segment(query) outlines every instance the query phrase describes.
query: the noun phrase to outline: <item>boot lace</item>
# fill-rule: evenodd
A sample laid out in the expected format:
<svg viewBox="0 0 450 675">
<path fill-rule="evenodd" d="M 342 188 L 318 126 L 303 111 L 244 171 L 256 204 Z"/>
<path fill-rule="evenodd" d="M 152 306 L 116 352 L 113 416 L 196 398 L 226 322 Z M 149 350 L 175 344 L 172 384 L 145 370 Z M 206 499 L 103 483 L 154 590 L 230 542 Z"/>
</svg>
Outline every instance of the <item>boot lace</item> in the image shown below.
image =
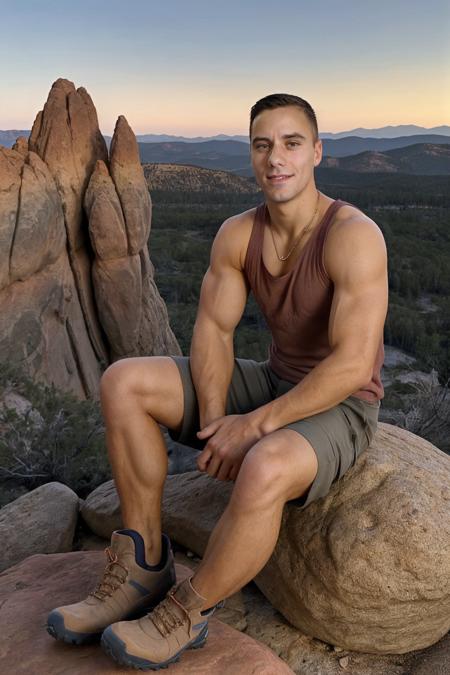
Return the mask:
<svg viewBox="0 0 450 675">
<path fill-rule="evenodd" d="M 103 600 L 107 597 L 111 596 L 116 589 L 122 584 L 124 583 L 128 575 L 128 568 L 119 561 L 117 554 L 108 547 L 103 551 L 107 554 L 108 562 L 104 571 L 102 580 L 98 584 L 94 591 L 90 592 L 89 595 L 97 598 Z M 113 569 L 114 565 L 121 567 L 125 573 L 124 575 L 117 574 Z"/>
<path fill-rule="evenodd" d="M 189 614 L 185 608 L 173 595 L 174 591 L 170 591 L 167 595 L 147 616 L 154 624 L 163 637 L 168 635 L 178 627 L 183 625 L 184 621 L 174 610 L 173 603 L 179 606 L 190 622 Z"/>
</svg>

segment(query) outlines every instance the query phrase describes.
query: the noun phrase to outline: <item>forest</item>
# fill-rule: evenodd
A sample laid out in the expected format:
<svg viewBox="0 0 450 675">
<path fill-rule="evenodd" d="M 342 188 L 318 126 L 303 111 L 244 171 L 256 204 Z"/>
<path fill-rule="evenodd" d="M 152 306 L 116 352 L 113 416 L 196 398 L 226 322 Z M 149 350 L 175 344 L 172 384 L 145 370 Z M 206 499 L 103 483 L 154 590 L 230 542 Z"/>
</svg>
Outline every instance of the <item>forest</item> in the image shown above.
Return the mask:
<svg viewBox="0 0 450 675">
<path fill-rule="evenodd" d="M 444 384 L 450 375 L 450 178 L 443 176 L 420 176 L 377 174 L 361 174 L 330 169 L 319 169 L 315 177 L 319 189 L 329 196 L 347 201 L 360 208 L 378 224 L 384 235 L 388 252 L 389 286 L 389 306 L 384 338 L 385 344 L 400 348 L 417 359 L 417 368 L 428 372 L 433 368 L 438 372 L 440 384 Z M 256 186 L 254 194 L 191 192 L 152 191 L 153 213 L 149 246 L 151 258 L 155 267 L 155 280 L 168 309 L 171 324 L 184 354 L 188 355 L 202 279 L 208 267 L 211 244 L 220 225 L 227 217 L 262 203 L 263 196 Z M 265 321 L 251 293 L 246 309 L 235 333 L 235 356 L 260 360 L 266 359 L 270 338 Z"/>
</svg>

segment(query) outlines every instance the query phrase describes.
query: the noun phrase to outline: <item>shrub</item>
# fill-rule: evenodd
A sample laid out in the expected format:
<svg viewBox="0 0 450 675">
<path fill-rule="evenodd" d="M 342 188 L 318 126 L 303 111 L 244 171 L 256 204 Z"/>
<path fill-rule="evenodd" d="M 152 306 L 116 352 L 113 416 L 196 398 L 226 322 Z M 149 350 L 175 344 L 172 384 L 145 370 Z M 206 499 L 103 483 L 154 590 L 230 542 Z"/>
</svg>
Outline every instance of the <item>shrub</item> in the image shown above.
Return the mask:
<svg viewBox="0 0 450 675">
<path fill-rule="evenodd" d="M 29 490 L 51 481 L 58 481 L 69 486 L 80 496 L 84 497 L 99 484 L 111 477 L 104 438 L 104 427 L 99 404 L 91 400 L 79 401 L 74 395 L 57 390 L 55 386 L 35 382 L 16 364 L 2 363 L 0 367 L 0 402 L 10 391 L 23 397 L 32 404 L 25 411 L 19 411 L 2 403 L 0 410 L 0 488 L 4 496 L 13 494 L 15 486 L 22 493 L 24 487 Z"/>
</svg>

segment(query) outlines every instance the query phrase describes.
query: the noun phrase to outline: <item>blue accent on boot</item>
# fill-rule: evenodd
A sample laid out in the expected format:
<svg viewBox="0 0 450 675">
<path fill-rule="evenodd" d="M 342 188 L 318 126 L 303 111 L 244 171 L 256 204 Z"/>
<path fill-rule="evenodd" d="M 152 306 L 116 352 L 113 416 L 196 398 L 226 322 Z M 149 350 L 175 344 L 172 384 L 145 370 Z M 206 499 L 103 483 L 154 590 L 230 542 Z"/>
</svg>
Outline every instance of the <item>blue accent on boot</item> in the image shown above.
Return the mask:
<svg viewBox="0 0 450 675">
<path fill-rule="evenodd" d="M 47 631 L 52 637 L 58 640 L 64 641 L 65 643 L 79 645 L 94 642 L 100 639 L 102 631 L 95 633 L 89 633 L 75 632 L 70 630 L 65 627 L 64 618 L 58 611 L 54 610 L 48 616 L 46 625 Z"/>
<path fill-rule="evenodd" d="M 144 541 L 141 535 L 138 531 L 131 529 L 122 529 L 115 531 L 119 534 L 130 536 L 133 540 L 135 547 L 135 558 L 138 565 L 147 570 L 156 571 L 160 571 L 165 567 L 169 553 L 170 543 L 168 536 L 162 533 L 161 537 L 162 547 L 162 552 L 160 562 L 155 565 L 149 565 L 145 559 L 145 548 Z"/>
<path fill-rule="evenodd" d="M 189 649 L 197 649 L 204 646 L 208 636 L 208 624 L 203 628 L 194 639 L 189 642 L 171 657 L 169 659 L 159 662 L 155 662 L 132 655 L 127 652 L 125 643 L 115 634 L 111 625 L 104 630 L 101 639 L 101 645 L 104 651 L 114 659 L 118 664 L 141 670 L 158 670 L 167 668 L 170 664 L 178 661 L 183 652 Z"/>
</svg>

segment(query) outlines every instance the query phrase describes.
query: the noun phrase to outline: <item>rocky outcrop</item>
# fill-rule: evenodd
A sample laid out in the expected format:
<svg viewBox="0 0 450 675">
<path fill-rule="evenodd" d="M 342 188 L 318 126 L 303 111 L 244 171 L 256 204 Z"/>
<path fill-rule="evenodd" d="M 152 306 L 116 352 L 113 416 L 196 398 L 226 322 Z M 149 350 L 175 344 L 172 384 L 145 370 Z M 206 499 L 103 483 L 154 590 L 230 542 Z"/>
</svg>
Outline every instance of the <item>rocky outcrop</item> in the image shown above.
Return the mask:
<svg viewBox="0 0 450 675">
<path fill-rule="evenodd" d="M 60 483 L 52 482 L 39 487 L 3 507 L 0 511 L 0 540 L 2 544 L 2 553 L 0 563 L 0 571 L 18 563 L 34 553 L 54 553 L 71 551 L 79 508 L 79 501 L 77 495 L 68 487 Z"/>
<path fill-rule="evenodd" d="M 42 673 L 53 675 L 61 673 L 102 673 L 106 674 L 129 673 L 129 669 L 121 668 L 96 644 L 77 649 L 72 646 L 56 642 L 45 630 L 46 617 L 54 607 L 75 602 L 85 597 L 94 587 L 104 568 L 106 558 L 102 552 L 77 552 L 68 554 L 36 555 L 9 569 L 0 576 L 0 623 L 8 629 L 2 640 L 2 672 L 15 674 Z M 170 673 L 182 675 L 211 675 L 215 673 L 222 675 L 292 675 L 293 671 L 267 647 L 253 639 L 237 631 L 213 617 L 209 623 L 209 636 L 204 649 L 185 651 L 179 662 L 170 666 Z M 177 580 L 181 581 L 190 573 L 190 569 L 176 564 Z"/>
<path fill-rule="evenodd" d="M 168 336 L 160 327 L 168 325 L 167 313 L 153 280 L 154 269 L 149 256 L 147 243 L 150 232 L 151 212 L 151 202 L 147 185 L 139 159 L 139 151 L 135 136 L 124 117 L 119 116 L 110 148 L 110 170 L 102 160 L 97 161 L 84 198 L 85 209 L 89 219 L 89 230 L 95 257 L 92 268 L 96 301 L 101 322 L 111 346 L 113 359 L 140 354 L 166 353 Z"/>
<path fill-rule="evenodd" d="M 99 127 L 95 108 L 87 90 L 60 78 L 53 85 L 43 109 L 37 115 L 29 140 L 20 137 L 11 150 L 0 148 L 0 360 L 21 362 L 30 374 L 82 397 L 97 397 L 101 372 L 111 361 L 128 356 L 182 353 L 168 323 L 167 311 L 154 282 L 154 270 L 147 247 L 151 224 L 151 200 L 140 162 L 135 136 L 123 116 L 119 117 L 111 144 L 110 159 Z"/>
<path fill-rule="evenodd" d="M 428 442 L 409 432 L 381 422 L 373 443 L 358 459 L 355 465 L 333 487 L 327 496 L 303 510 L 287 503 L 277 545 L 269 561 L 254 580 L 270 601 L 291 623 L 303 632 L 335 645 L 356 651 L 379 653 L 402 653 L 427 647 L 441 638 L 450 627 L 450 458 Z M 167 477 L 163 505 L 163 529 L 176 541 L 199 555 L 203 555 L 210 533 L 226 505 L 232 490 L 232 484 L 215 480 L 197 471 Z M 110 490 L 108 510 L 116 516 L 109 521 L 111 526 L 120 527 L 120 512 L 116 507 L 118 499 Z"/>
</svg>

